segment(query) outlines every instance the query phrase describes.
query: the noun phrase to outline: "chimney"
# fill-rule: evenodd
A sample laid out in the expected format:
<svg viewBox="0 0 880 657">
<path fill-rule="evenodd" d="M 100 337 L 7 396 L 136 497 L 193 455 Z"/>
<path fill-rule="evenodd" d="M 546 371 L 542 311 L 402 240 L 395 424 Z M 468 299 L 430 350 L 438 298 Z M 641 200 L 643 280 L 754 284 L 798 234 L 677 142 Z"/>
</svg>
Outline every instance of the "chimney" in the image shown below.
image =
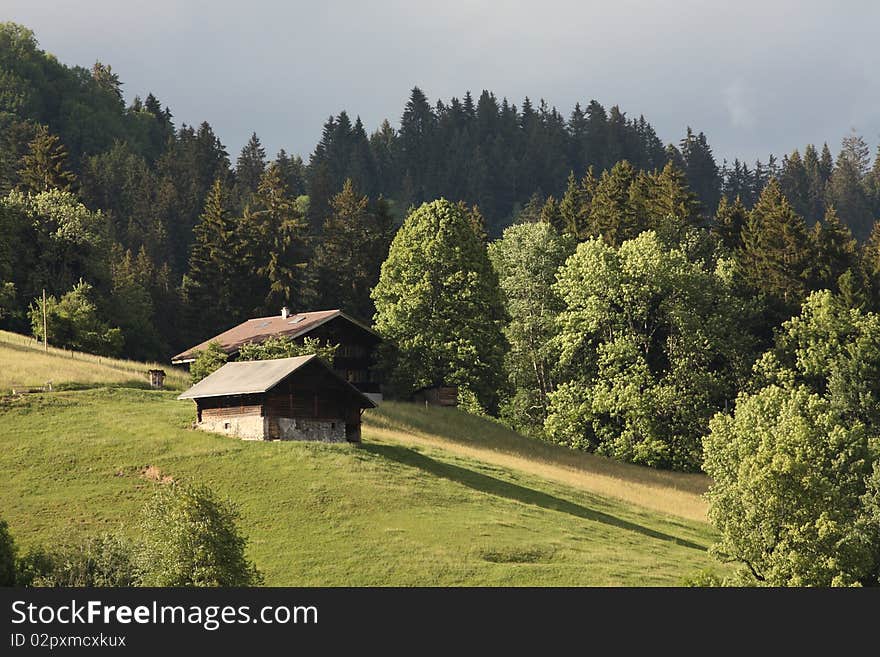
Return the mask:
<svg viewBox="0 0 880 657">
<path fill-rule="evenodd" d="M 281 308 L 281 317 L 284 319 L 288 318 L 290 315 L 289 307 L 285 306 Z"/>
</svg>

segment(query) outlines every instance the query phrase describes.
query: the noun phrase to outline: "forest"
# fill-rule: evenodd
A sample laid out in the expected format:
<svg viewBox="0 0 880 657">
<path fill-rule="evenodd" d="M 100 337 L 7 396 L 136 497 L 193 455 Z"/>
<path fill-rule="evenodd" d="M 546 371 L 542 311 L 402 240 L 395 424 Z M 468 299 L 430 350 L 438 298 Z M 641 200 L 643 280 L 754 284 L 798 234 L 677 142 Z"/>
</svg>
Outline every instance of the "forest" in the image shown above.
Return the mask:
<svg viewBox="0 0 880 657">
<path fill-rule="evenodd" d="M 330 117 L 308 159 L 282 150 L 269 157 L 255 132 L 239 154 L 231 156 L 208 123 L 175 126 L 173 112 L 151 92 L 125 105 L 121 80 L 106 63 L 70 68 L 40 49 L 32 31 L 6 22 L 0 36 L 0 327 L 41 337 L 44 288 L 50 339 L 55 345 L 125 358 L 160 359 L 250 317 L 275 314 L 283 304 L 297 310 L 340 308 L 371 323 L 387 339 L 382 361 L 391 394 L 404 398 L 419 386 L 457 384 L 465 409 L 494 417 L 529 436 L 652 467 L 706 472 L 714 479 L 710 517 L 725 535 L 718 554 L 746 564 L 752 580 L 769 583 L 877 583 L 880 571 L 880 242 L 880 158 L 856 132 L 844 136 L 834 154 L 826 141 L 753 163 L 716 161 L 706 135 L 689 128 L 679 142 L 664 144 L 648 121 L 591 99 L 564 115 L 544 101 L 514 104 L 487 91 L 433 103 L 415 86 L 395 128 L 388 119 L 371 132 L 344 110 Z M 797 500 L 797 522 L 779 518 Z"/>
</svg>

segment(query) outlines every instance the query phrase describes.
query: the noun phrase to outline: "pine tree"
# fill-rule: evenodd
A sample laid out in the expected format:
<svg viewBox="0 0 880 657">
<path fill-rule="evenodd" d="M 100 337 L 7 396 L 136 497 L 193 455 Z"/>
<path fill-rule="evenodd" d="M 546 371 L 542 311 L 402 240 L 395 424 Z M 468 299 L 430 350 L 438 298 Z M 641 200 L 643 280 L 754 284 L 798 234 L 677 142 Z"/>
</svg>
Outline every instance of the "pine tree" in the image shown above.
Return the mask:
<svg viewBox="0 0 880 657">
<path fill-rule="evenodd" d="M 309 257 L 308 230 L 308 220 L 289 196 L 279 168 L 271 164 L 261 178 L 252 206 L 248 208 L 244 219 L 256 240 L 251 255 L 257 263 L 257 272 L 269 284 L 263 307 L 269 313 L 285 305 L 293 308 L 304 307 L 311 284 L 310 277 L 307 267 Z"/>
<path fill-rule="evenodd" d="M 715 219 L 711 230 L 727 248 L 733 251 L 739 249 L 743 246 L 742 239 L 742 232 L 750 214 L 738 195 L 731 204 L 726 196 L 722 196 L 715 215 Z"/>
<path fill-rule="evenodd" d="M 811 247 L 806 225 L 802 217 L 796 214 L 775 179 L 771 179 L 750 214 L 742 235 L 743 246 L 739 253 L 739 257 L 745 278 L 755 290 L 762 294 L 769 303 L 769 310 L 779 321 L 793 314 L 806 296 L 811 267 Z"/>
<path fill-rule="evenodd" d="M 154 322 L 154 307 L 152 298 L 149 292 L 150 282 L 150 268 L 141 268 L 142 262 L 140 258 L 133 257 L 131 250 L 123 251 L 118 245 L 112 252 L 111 269 L 112 281 L 111 302 L 112 316 L 122 331 L 126 355 L 143 360 L 162 358 L 163 347 Z"/>
<path fill-rule="evenodd" d="M 398 184 L 397 166 L 395 157 L 397 133 L 386 118 L 380 126 L 370 137 L 370 146 L 375 164 L 378 188 L 384 190 L 393 190 Z"/>
<path fill-rule="evenodd" d="M 370 319 L 374 311 L 369 292 L 378 280 L 380 266 L 386 255 L 390 238 L 390 220 L 379 205 L 371 206 L 367 197 L 358 193 L 352 181 L 347 179 L 342 189 L 331 201 L 331 213 L 324 222 L 321 242 L 315 250 L 313 264 L 317 280 L 317 289 L 321 306 L 339 308 L 359 318 Z"/>
<path fill-rule="evenodd" d="M 586 121 L 584 142 L 585 146 L 585 166 L 595 166 L 597 171 L 602 171 L 613 166 L 616 162 L 609 162 L 606 153 L 607 126 L 608 120 L 607 114 L 603 106 L 595 100 L 591 100 L 585 111 Z"/>
<path fill-rule="evenodd" d="M 826 202 L 834 207 L 853 232 L 857 238 L 865 238 L 870 231 L 874 218 L 866 184 L 866 179 L 870 163 L 868 146 L 860 136 L 853 133 L 843 139 L 840 153 L 827 186 Z"/>
<path fill-rule="evenodd" d="M 823 182 L 827 183 L 833 173 L 834 165 L 834 161 L 829 147 L 827 143 L 823 143 L 823 147 L 819 161 L 819 169 Z"/>
<path fill-rule="evenodd" d="M 705 134 L 701 132 L 696 136 L 688 126 L 686 135 L 681 141 L 679 146 L 684 162 L 684 170 L 691 190 L 695 193 L 705 211 L 709 214 L 713 213 L 720 199 L 721 185 L 720 174 L 711 149 L 707 141 Z"/>
<path fill-rule="evenodd" d="M 676 233 L 680 235 L 685 227 L 699 225 L 702 221 L 699 201 L 688 185 L 687 179 L 683 171 L 669 161 L 664 167 L 661 172 L 651 177 L 651 185 L 647 205 L 649 221 L 649 227 L 666 232 L 671 229 Z"/>
<path fill-rule="evenodd" d="M 403 199 L 405 203 L 419 203 L 429 197 L 431 169 L 435 145 L 435 134 L 437 118 L 425 95 L 418 87 L 414 87 L 402 115 L 398 134 L 397 145 L 399 149 L 399 161 L 403 175 L 410 177 L 413 197 Z"/>
<path fill-rule="evenodd" d="M 809 182 L 807 170 L 798 150 L 794 150 L 789 156 L 784 157 L 779 182 L 783 192 L 795 211 L 805 218 L 809 217 L 811 208 L 809 189 Z"/>
<path fill-rule="evenodd" d="M 565 225 L 560 211 L 559 204 L 553 196 L 548 197 L 541 210 L 540 215 L 540 221 L 549 224 L 555 229 L 558 234 L 563 234 L 565 229 Z"/>
<path fill-rule="evenodd" d="M 586 237 L 589 221 L 592 197 L 595 192 L 596 183 L 591 166 L 584 179 L 579 182 L 575 177 L 574 171 L 570 173 L 566 191 L 559 205 L 559 210 L 562 220 L 563 232 L 568 234 L 577 239 L 582 239 Z"/>
<path fill-rule="evenodd" d="M 870 306 L 873 311 L 880 311 L 880 219 L 873 226 L 872 230 L 864 244 L 859 255 L 859 270 L 870 300 Z"/>
<path fill-rule="evenodd" d="M 818 153 L 815 147 L 811 144 L 806 147 L 804 158 L 804 168 L 806 172 L 807 186 L 808 210 L 804 216 L 808 223 L 814 223 L 820 221 L 825 212 L 825 189 L 826 181 L 823 176 Z"/>
<path fill-rule="evenodd" d="M 96 61 L 91 70 L 92 78 L 101 90 L 108 94 L 119 106 L 120 110 L 124 106 L 123 95 L 121 89 L 122 84 L 118 75 L 112 72 L 112 67 Z"/>
<path fill-rule="evenodd" d="M 245 197 L 256 192 L 266 167 L 266 153 L 257 135 L 253 133 L 248 141 L 242 149 L 236 163 L 236 179 L 245 194 Z"/>
<path fill-rule="evenodd" d="M 539 192 L 535 192 L 530 198 L 523 208 L 516 215 L 514 224 L 527 223 L 537 223 L 541 221 L 541 213 L 545 203 L 545 200 Z"/>
<path fill-rule="evenodd" d="M 873 202 L 874 216 L 880 219 L 880 145 L 878 145 L 877 152 L 872 170 L 869 175 L 868 184 L 869 192 Z"/>
<path fill-rule="evenodd" d="M 239 236 L 236 231 L 236 221 L 232 214 L 230 193 L 219 178 L 214 183 L 205 200 L 204 209 L 193 231 L 193 243 L 190 249 L 189 265 L 182 288 L 187 317 L 187 323 L 191 328 L 191 337 L 196 338 L 212 333 L 241 319 L 247 310 L 238 295 L 239 289 L 238 284 L 245 272 L 241 271 L 238 262 Z"/>
<path fill-rule="evenodd" d="M 637 235 L 637 218 L 632 215 L 631 210 L 629 191 L 636 177 L 636 173 L 629 161 L 623 160 L 614 165 L 610 171 L 603 172 L 596 189 L 592 202 L 587 233 L 590 236 L 601 236 L 610 245 L 618 246 L 624 241 Z"/>
<path fill-rule="evenodd" d="M 69 191 L 76 181 L 76 177 L 67 167 L 67 151 L 58 136 L 51 134 L 45 126 L 38 126 L 34 139 L 30 142 L 28 152 L 23 159 L 23 165 L 19 172 L 21 182 L 20 186 L 23 190 L 37 193 L 57 189 L 64 191 Z"/>
<path fill-rule="evenodd" d="M 813 289 L 828 289 L 838 293 L 840 288 L 839 280 L 842 275 L 853 268 L 857 259 L 857 244 L 850 231 L 840 220 L 832 205 L 827 211 L 823 222 L 817 223 L 811 234 L 815 256 L 813 268 L 812 283 Z"/>
</svg>

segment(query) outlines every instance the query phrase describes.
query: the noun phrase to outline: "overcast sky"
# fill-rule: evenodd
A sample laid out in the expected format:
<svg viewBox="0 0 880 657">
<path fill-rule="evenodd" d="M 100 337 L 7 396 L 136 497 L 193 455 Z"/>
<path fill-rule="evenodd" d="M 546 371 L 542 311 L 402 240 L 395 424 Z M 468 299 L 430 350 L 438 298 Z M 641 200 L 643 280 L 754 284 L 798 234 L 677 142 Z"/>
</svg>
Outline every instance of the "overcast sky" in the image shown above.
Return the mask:
<svg viewBox="0 0 880 657">
<path fill-rule="evenodd" d="M 433 101 L 487 89 L 520 105 L 523 97 L 544 98 L 567 116 L 574 103 L 597 99 L 607 107 L 617 103 L 630 117 L 644 114 L 664 141 L 678 141 L 688 125 L 706 133 L 718 159 L 740 157 L 750 161 L 827 140 L 836 154 L 841 137 L 854 127 L 876 149 L 880 134 L 880 1 L 742 0 L 731 2 L 704 0 L 533 0 L 424 2 L 399 0 L 284 2 L 226 0 L 133 2 L 121 0 L 2 0 L 0 19 L 22 23 L 35 31 L 41 47 L 67 64 L 88 66 L 100 59 L 121 76 L 127 100 L 151 91 L 172 109 L 176 124 L 209 121 L 233 157 L 254 130 L 272 155 L 280 148 L 309 157 L 327 117 L 343 109 L 361 117 L 370 132 L 387 116 L 395 125 L 412 86 L 419 85 Z"/>
</svg>

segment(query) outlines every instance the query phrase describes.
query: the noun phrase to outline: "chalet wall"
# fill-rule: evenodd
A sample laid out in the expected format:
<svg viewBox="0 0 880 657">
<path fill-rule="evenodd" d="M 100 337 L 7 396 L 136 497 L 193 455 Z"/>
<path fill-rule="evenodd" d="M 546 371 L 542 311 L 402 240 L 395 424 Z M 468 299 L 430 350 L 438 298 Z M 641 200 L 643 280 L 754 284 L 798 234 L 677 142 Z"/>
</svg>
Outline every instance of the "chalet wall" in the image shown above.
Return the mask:
<svg viewBox="0 0 880 657">
<path fill-rule="evenodd" d="M 297 440 L 327 442 L 346 442 L 345 422 L 341 419 L 311 419 L 274 417 L 267 420 L 268 439 Z"/>
<path fill-rule="evenodd" d="M 198 424 L 198 428 L 205 431 L 220 433 L 248 440 L 264 440 L 266 436 L 266 419 L 259 414 L 239 415 L 208 415 L 203 413 L 202 421 Z"/>
</svg>

